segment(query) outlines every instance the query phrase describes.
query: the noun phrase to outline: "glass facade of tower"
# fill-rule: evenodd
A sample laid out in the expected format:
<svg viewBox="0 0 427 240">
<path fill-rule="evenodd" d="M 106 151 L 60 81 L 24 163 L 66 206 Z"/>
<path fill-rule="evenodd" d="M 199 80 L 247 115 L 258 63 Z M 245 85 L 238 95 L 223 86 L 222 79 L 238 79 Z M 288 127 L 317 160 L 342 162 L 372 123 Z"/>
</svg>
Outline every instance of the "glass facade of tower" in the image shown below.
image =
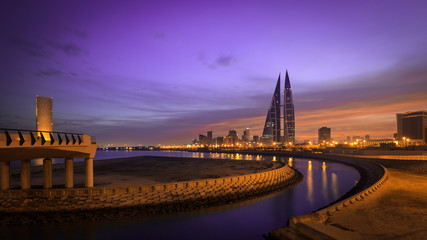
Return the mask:
<svg viewBox="0 0 427 240">
<path fill-rule="evenodd" d="M 285 81 L 284 100 L 284 137 L 283 142 L 286 144 L 290 143 L 295 144 L 295 117 L 293 100 L 292 91 L 288 74 L 287 70 L 286 73 Z"/>
<path fill-rule="evenodd" d="M 267 115 L 265 123 L 262 137 L 262 141 L 265 143 L 279 142 L 281 141 L 281 137 L 280 130 L 281 132 L 280 115 L 281 117 L 280 108 L 280 74 L 279 76 L 273 96 Z"/>
</svg>

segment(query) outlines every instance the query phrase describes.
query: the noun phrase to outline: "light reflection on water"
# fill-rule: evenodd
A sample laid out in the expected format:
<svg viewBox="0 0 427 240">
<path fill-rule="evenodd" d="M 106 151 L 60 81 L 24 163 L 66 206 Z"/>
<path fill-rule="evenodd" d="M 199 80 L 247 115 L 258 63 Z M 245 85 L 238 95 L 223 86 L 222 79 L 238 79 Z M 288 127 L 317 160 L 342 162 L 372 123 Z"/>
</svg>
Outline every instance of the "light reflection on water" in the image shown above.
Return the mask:
<svg viewBox="0 0 427 240">
<path fill-rule="evenodd" d="M 307 176 L 306 174 L 307 180 L 307 199 L 310 203 L 311 206 L 313 206 L 314 199 L 313 198 L 313 178 L 312 165 L 312 161 L 308 161 Z"/>
<path fill-rule="evenodd" d="M 304 180 L 292 188 L 247 204 L 226 209 L 219 209 L 209 213 L 198 211 L 189 214 L 161 217 L 133 222 L 74 224 L 53 228 L 49 225 L 40 225 L 33 229 L 19 230 L 25 232 L 33 239 L 43 239 L 47 234 L 54 239 L 68 238 L 68 233 L 72 232 L 76 238 L 93 239 L 202 239 L 263 239 L 262 235 L 276 228 L 286 225 L 289 217 L 308 213 L 327 205 L 344 194 L 354 186 L 359 179 L 359 174 L 354 168 L 341 164 L 310 159 L 290 158 L 286 157 L 239 154 L 179 152 L 170 151 L 166 152 L 146 151 L 140 151 L 126 152 L 122 151 L 106 152 L 97 152 L 96 160 L 147 155 L 156 156 L 197 157 L 265 161 L 270 161 L 274 159 L 278 162 L 284 162 L 298 170 L 304 175 Z M 0 233 L 1 239 L 9 239 Z M 14 231 L 13 228 L 5 231 Z"/>
</svg>

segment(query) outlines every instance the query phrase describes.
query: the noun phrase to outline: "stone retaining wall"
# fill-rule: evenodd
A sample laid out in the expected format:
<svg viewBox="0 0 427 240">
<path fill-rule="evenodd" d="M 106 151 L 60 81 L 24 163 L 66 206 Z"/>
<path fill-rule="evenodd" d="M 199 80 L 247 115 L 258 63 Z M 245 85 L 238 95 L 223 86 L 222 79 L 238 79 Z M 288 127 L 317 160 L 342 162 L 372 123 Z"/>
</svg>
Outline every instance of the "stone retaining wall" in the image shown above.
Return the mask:
<svg viewBox="0 0 427 240">
<path fill-rule="evenodd" d="M 0 191 L 0 212 L 6 213 L 33 212 L 47 212 L 106 209 L 107 208 L 128 207 L 145 205 L 168 204 L 173 204 L 174 202 L 197 201 L 205 199 L 215 199 L 223 196 L 236 195 L 248 196 L 261 190 L 265 191 L 272 186 L 291 184 L 301 177 L 295 170 L 286 165 L 281 168 L 265 172 L 231 177 L 193 181 L 131 187 L 115 188 L 95 188 L 39 190 L 35 189 L 25 190 L 14 190 Z"/>
<path fill-rule="evenodd" d="M 352 196 L 338 202 L 327 207 L 312 213 L 293 217 L 289 218 L 289 225 L 294 226 L 299 223 L 312 222 L 324 222 L 337 211 L 344 210 L 342 209 L 351 205 L 351 204 L 355 204 L 359 201 L 363 201 L 367 197 L 368 197 L 380 188 L 387 181 L 389 177 L 389 173 L 387 169 L 381 165 L 378 164 L 382 169 L 383 174 L 381 178 L 373 184 L 364 190 Z"/>
<path fill-rule="evenodd" d="M 287 239 L 333 239 L 328 236 L 309 227 L 307 224 L 312 223 L 323 223 L 337 211 L 340 211 L 353 204 L 356 204 L 361 201 L 370 196 L 386 183 L 389 178 L 389 172 L 385 167 L 378 163 L 364 159 L 352 157 L 347 157 L 325 154 L 314 157 L 319 159 L 330 160 L 353 166 L 358 170 L 361 176 L 361 179 L 355 187 L 334 203 L 320 210 L 307 214 L 291 217 L 289 220 L 289 226 L 276 229 L 268 233 L 265 238 L 270 240 Z"/>
</svg>

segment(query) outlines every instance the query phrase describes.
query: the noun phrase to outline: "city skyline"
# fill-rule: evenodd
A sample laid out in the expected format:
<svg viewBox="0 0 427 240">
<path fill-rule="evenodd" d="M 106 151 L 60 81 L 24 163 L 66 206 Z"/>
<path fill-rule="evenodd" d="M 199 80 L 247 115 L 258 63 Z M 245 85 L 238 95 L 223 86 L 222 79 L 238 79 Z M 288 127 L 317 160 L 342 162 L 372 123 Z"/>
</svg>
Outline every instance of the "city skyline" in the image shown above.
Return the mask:
<svg viewBox="0 0 427 240">
<path fill-rule="evenodd" d="M 252 135 L 262 135 L 265 111 L 271 99 L 271 91 L 278 72 L 290 71 L 292 78 L 297 142 L 317 138 L 317 130 L 324 125 L 333 129 L 333 138 L 344 139 L 348 136 L 362 136 L 369 135 L 373 138 L 392 138 L 396 130 L 396 113 L 425 110 L 427 95 L 427 32 L 423 31 L 426 20 L 425 1 L 401 1 L 346 3 L 332 1 L 299 3 L 286 1 L 258 2 L 252 1 L 238 2 L 219 1 L 202 3 L 195 1 L 182 2 L 162 1 L 138 3 L 104 2 L 68 2 L 45 1 L 41 2 L 7 2 L 2 9 L 0 28 L 1 70 L 2 87 L 0 91 L 0 126 L 9 128 L 36 129 L 35 99 L 37 95 L 53 98 L 53 127 L 55 131 L 83 132 L 97 137 L 98 144 L 112 144 L 147 145 L 188 143 L 200 132 L 213 131 L 215 136 L 224 136 L 231 128 L 240 132 L 249 127 Z"/>
</svg>

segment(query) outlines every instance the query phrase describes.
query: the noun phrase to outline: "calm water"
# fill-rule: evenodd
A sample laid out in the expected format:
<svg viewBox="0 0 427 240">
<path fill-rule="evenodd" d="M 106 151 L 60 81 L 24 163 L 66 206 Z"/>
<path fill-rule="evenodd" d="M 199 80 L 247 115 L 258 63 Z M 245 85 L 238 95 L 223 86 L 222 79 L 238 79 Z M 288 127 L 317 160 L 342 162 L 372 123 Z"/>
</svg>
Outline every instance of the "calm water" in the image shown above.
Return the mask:
<svg viewBox="0 0 427 240">
<path fill-rule="evenodd" d="M 300 171 L 304 176 L 304 181 L 292 188 L 249 203 L 234 205 L 224 208 L 217 208 L 207 211 L 197 211 L 181 215 L 159 217 L 132 222 L 106 223 L 100 224 L 94 223 L 81 225 L 77 224 L 64 225 L 60 226 L 42 225 L 32 228 L 18 231 L 21 238 L 34 239 L 177 239 L 263 239 L 262 235 L 276 228 L 286 225 L 290 216 L 308 213 L 329 204 L 344 194 L 356 184 L 360 176 L 356 170 L 348 166 L 336 163 L 305 159 L 255 155 L 178 152 L 141 151 L 125 152 L 121 151 L 105 152 L 101 151 L 97 153 L 95 160 L 146 155 L 161 156 L 193 157 L 216 158 L 244 160 L 279 161 L 287 163 Z"/>
</svg>

